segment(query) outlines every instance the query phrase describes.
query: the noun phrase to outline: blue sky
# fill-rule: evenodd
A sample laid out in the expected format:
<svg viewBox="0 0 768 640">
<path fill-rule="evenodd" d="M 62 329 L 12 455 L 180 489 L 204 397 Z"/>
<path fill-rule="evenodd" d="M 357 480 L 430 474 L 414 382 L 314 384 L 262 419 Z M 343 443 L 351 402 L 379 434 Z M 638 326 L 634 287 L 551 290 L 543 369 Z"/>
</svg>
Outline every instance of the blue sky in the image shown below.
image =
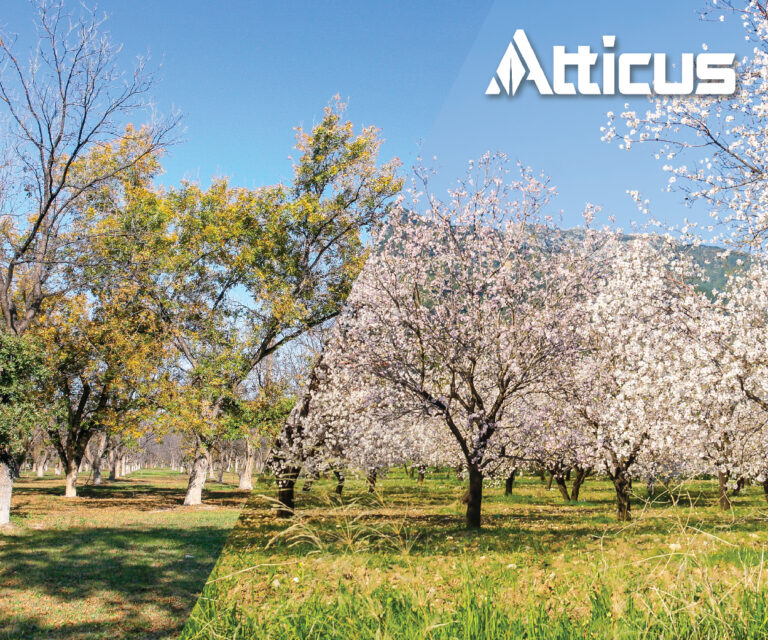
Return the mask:
<svg viewBox="0 0 768 640">
<path fill-rule="evenodd" d="M 511 98 L 489 98 L 483 93 L 515 29 L 523 27 L 544 61 L 554 45 L 589 44 L 599 51 L 602 34 L 617 35 L 617 51 L 699 52 L 706 41 L 710 50 L 744 53 L 745 42 L 738 22 L 731 17 L 724 23 L 702 22 L 697 15 L 705 0 L 646 0 L 642 3 L 607 1 L 506 0 L 401 2 L 297 2 L 104 0 L 98 6 L 110 16 L 107 26 L 114 40 L 123 43 L 126 62 L 134 55 L 149 52 L 152 65 L 161 66 L 154 97 L 161 111 L 177 108 L 184 112 L 184 139 L 164 162 L 166 173 L 160 182 L 171 185 L 186 177 L 207 184 L 213 176 L 229 176 L 235 184 L 253 187 L 289 178 L 294 125 L 312 126 L 331 97 L 337 93 L 349 101 L 349 116 L 358 125 L 374 124 L 383 130 L 385 157 L 399 156 L 408 167 L 419 154 L 431 160 L 434 154 L 446 185 L 463 171 L 467 161 L 489 150 L 500 150 L 550 176 L 560 192 L 553 209 L 565 209 L 564 225 L 577 224 L 585 201 L 600 204 L 625 226 L 639 215 L 625 190 L 638 188 L 651 202 L 654 214 L 672 223 L 692 214 L 682 206 L 682 195 L 662 193 L 666 178 L 647 148 L 624 152 L 599 140 L 607 110 L 621 110 L 626 97 L 541 97 L 530 88 Z M 19 31 L 21 46 L 30 41 L 31 8 L 25 0 L 6 0 L 0 20 L 11 31 Z M 634 102 L 643 109 L 645 99 Z"/>
</svg>

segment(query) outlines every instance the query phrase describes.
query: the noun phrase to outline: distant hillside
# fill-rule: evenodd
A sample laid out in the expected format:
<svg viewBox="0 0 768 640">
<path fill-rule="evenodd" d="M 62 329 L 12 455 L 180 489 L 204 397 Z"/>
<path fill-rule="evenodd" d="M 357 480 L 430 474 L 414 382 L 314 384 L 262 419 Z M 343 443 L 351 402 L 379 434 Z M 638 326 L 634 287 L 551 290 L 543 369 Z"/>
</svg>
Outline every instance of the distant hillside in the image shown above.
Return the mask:
<svg viewBox="0 0 768 640">
<path fill-rule="evenodd" d="M 729 251 L 723 248 L 710 245 L 688 246 L 682 245 L 690 254 L 695 264 L 700 267 L 704 275 L 704 280 L 698 283 L 699 290 L 711 296 L 713 290 L 723 290 L 727 283 L 728 276 L 748 265 L 750 258 L 746 253 Z M 586 231 L 582 228 L 563 229 L 541 225 L 539 237 L 543 238 L 545 245 L 554 248 L 569 238 L 582 239 Z M 636 236 L 631 234 L 624 234 L 621 240 L 628 241 Z M 417 221 L 420 216 L 404 211 L 403 216 L 413 215 Z M 382 239 L 382 243 L 390 239 L 388 232 Z"/>
<path fill-rule="evenodd" d="M 749 261 L 749 255 L 737 252 L 727 253 L 723 248 L 705 245 L 691 248 L 691 254 L 694 261 L 703 271 L 709 280 L 701 283 L 699 288 L 710 295 L 713 290 L 723 290 L 726 284 L 728 276 L 741 269 L 745 268 Z"/>
<path fill-rule="evenodd" d="M 728 252 L 725 248 L 708 245 L 693 246 L 689 245 L 686 248 L 696 265 L 701 268 L 705 279 L 699 283 L 700 290 L 710 295 L 713 290 L 723 290 L 726 285 L 728 276 L 746 267 L 749 261 L 749 256 L 741 252 Z M 585 230 L 577 228 L 562 230 L 563 234 L 578 237 L 583 236 Z M 628 241 L 635 236 L 626 233 L 621 239 Z"/>
</svg>

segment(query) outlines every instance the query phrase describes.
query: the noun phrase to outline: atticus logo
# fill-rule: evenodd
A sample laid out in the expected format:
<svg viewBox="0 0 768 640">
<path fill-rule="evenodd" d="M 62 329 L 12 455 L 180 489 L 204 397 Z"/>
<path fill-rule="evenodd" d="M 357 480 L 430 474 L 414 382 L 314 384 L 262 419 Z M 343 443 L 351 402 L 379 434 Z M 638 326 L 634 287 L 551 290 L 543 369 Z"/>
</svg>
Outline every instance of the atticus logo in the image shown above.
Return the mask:
<svg viewBox="0 0 768 640">
<path fill-rule="evenodd" d="M 517 29 L 485 92 L 489 96 L 514 95 L 524 80 L 532 82 L 541 95 L 653 95 L 731 95 L 736 90 L 735 53 L 685 53 L 681 54 L 680 81 L 670 82 L 666 53 L 625 53 L 618 55 L 610 51 L 599 54 L 591 50 L 590 46 L 578 46 L 576 52 L 567 52 L 565 46 L 554 46 L 552 50 L 552 77 L 550 82 L 523 29 Z M 604 35 L 602 39 L 603 47 L 608 50 L 616 47 L 615 35 Z M 652 82 L 633 79 L 633 71 L 640 76 L 643 69 L 652 72 Z M 568 68 L 576 68 L 576 83 L 565 80 Z M 602 73 L 593 73 L 600 57 Z M 593 75 L 601 76 L 601 82 L 595 82 Z"/>
</svg>

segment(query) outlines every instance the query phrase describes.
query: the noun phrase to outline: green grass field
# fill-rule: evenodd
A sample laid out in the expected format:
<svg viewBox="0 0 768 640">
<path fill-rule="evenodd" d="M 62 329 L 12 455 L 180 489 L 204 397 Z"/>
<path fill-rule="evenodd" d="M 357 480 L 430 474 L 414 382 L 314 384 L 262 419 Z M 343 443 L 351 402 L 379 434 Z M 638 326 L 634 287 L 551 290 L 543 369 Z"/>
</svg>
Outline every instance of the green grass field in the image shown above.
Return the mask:
<svg viewBox="0 0 768 640">
<path fill-rule="evenodd" d="M 0 532 L 0 639 L 131 639 L 140 640 L 177 638 L 240 512 L 246 494 L 236 490 L 236 485 L 207 482 L 203 507 L 182 507 L 187 477 L 175 473 L 143 471 L 113 482 L 79 488 L 80 498 L 71 501 L 63 498 L 63 477 L 23 477 L 15 484 L 12 507 L 12 528 Z M 224 479 L 236 483 L 234 475 Z"/>
<path fill-rule="evenodd" d="M 643 486 L 633 502 L 633 522 L 621 525 L 614 520 L 613 487 L 603 479 L 589 479 L 583 489 L 583 502 L 566 505 L 536 477 L 521 478 L 510 498 L 498 487 L 486 488 L 482 532 L 468 532 L 463 527 L 462 484 L 449 473 L 430 474 L 422 487 L 399 471 L 380 483 L 377 495 L 368 495 L 362 480 L 349 480 L 341 502 L 333 494 L 333 481 L 318 482 L 309 493 L 298 492 L 297 516 L 290 521 L 276 519 L 271 512 L 274 484 L 261 480 L 228 541 L 182 635 L 185 640 L 267 638 L 393 639 L 626 638 L 768 638 L 768 599 L 764 590 L 764 553 L 768 537 L 768 508 L 760 488 L 746 487 L 728 514 L 717 511 L 714 481 L 695 481 L 647 500 Z"/>
</svg>

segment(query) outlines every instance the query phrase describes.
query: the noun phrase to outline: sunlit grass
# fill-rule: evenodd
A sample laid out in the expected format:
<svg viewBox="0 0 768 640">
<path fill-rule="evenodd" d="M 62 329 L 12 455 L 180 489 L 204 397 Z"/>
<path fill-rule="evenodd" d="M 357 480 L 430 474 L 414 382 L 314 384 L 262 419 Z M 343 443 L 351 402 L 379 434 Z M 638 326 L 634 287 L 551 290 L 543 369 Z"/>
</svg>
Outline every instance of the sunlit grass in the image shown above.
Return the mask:
<svg viewBox="0 0 768 640">
<path fill-rule="evenodd" d="M 334 481 L 318 482 L 309 493 L 298 492 L 297 516 L 287 521 L 273 517 L 273 486 L 262 479 L 231 536 L 185 631 L 184 638 L 606 638 L 743 637 L 767 637 L 762 554 L 768 540 L 768 507 L 760 489 L 749 487 L 736 499 L 730 514 L 717 510 L 714 482 L 699 479 L 646 498 L 644 486 L 637 489 L 631 524 L 615 522 L 612 485 L 591 478 L 583 488 L 583 502 L 566 504 L 535 477 L 525 477 L 516 484 L 513 497 L 504 497 L 502 488 L 490 487 L 485 491 L 483 531 L 476 533 L 463 529 L 462 483 L 449 472 L 433 473 L 422 486 L 398 471 L 381 482 L 377 495 L 368 495 L 363 480 L 349 480 L 341 502 L 333 493 Z"/>
<path fill-rule="evenodd" d="M 246 495 L 230 484 L 208 483 L 204 507 L 182 507 L 187 477 L 177 473 L 145 471 L 99 486 L 84 486 L 78 490 L 82 497 L 71 501 L 63 498 L 63 478 L 50 475 L 44 478 L 22 477 L 14 487 L 12 529 L 0 533 L 0 639 L 11 640 L 126 638 L 138 640 L 177 638 L 239 513 Z"/>
</svg>

